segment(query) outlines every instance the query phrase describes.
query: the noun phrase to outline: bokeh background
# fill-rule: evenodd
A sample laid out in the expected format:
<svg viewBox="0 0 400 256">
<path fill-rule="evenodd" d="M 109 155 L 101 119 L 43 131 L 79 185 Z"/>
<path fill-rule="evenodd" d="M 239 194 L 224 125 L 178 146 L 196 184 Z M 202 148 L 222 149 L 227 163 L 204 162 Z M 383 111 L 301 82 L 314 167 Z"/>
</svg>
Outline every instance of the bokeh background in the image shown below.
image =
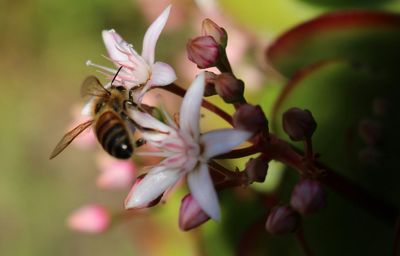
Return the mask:
<svg viewBox="0 0 400 256">
<path fill-rule="evenodd" d="M 107 233 L 99 235 L 82 234 L 68 229 L 66 220 L 71 211 L 85 204 L 94 202 L 104 204 L 115 214 L 122 212 L 122 203 L 129 188 L 116 191 L 105 191 L 97 188 L 95 180 L 98 170 L 95 147 L 81 148 L 72 146 L 54 160 L 48 161 L 49 153 L 76 117 L 80 102 L 79 87 L 85 76 L 96 73 L 93 68 L 84 65 L 88 59 L 100 64 L 109 65 L 108 61 L 100 56 L 106 54 L 101 38 L 101 30 L 113 28 L 140 51 L 143 36 L 148 26 L 169 2 L 173 7 L 169 22 L 158 43 L 156 59 L 169 63 L 176 68 L 179 84 L 187 86 L 197 71 L 195 65 L 186 60 L 185 46 L 187 39 L 199 34 L 202 18 L 210 17 L 227 30 L 229 35 L 228 53 L 236 72 L 247 84 L 247 96 L 250 101 L 261 104 L 269 116 L 274 100 L 287 81 L 265 61 L 265 49 L 277 36 L 295 25 L 326 12 L 351 8 L 378 9 L 400 12 L 400 2 L 387 0 L 351 1 L 298 0 L 244 1 L 200 1 L 180 0 L 166 1 L 124 0 L 118 1 L 96 0 L 71 1 L 32 0 L 1 0 L 0 5 L 0 87 L 0 153 L 0 255 L 233 255 L 239 246 L 244 246 L 243 235 L 262 241 L 253 245 L 258 249 L 248 255 L 301 255 L 293 236 L 271 238 L 263 230 L 263 217 L 267 211 L 257 208 L 258 193 L 273 193 L 277 187 L 285 188 L 282 198 L 286 202 L 295 177 L 285 176 L 281 165 L 273 163 L 265 183 L 249 189 L 240 188 L 222 193 L 224 221 L 220 224 L 209 222 L 195 231 L 183 232 L 178 229 L 178 212 L 180 200 L 185 193 L 184 188 L 175 192 L 165 204 L 150 210 L 122 217 Z M 344 203 L 334 195 L 330 197 L 337 207 L 330 207 L 310 221 L 311 244 L 317 248 L 318 255 L 336 255 L 342 244 L 344 255 L 356 255 L 362 244 L 371 243 L 381 249 L 366 252 L 389 252 L 392 229 Z M 356 231 L 363 227 L 376 233 L 358 237 L 347 229 L 353 224 Z M 205 129 L 225 125 L 206 116 Z M 384 194 L 395 202 L 398 195 L 390 184 Z M 306 92 L 290 100 L 307 105 L 305 95 L 314 93 Z M 169 108 L 173 111 L 176 98 L 164 96 Z M 370 178 L 366 178 L 368 187 L 374 189 Z M 329 150 L 328 144 L 321 142 L 321 148 Z M 365 174 L 353 173 L 355 177 L 365 178 Z M 359 224 L 352 222 L 359 215 Z M 207 118 L 212 121 L 213 125 L 207 125 Z M 357 237 L 351 242 L 349 236 Z M 285 180 L 290 185 L 281 185 Z M 243 162 L 232 163 L 241 166 Z M 382 234 L 379 240 L 375 234 Z M 219 104 L 219 99 L 211 99 Z"/>
</svg>

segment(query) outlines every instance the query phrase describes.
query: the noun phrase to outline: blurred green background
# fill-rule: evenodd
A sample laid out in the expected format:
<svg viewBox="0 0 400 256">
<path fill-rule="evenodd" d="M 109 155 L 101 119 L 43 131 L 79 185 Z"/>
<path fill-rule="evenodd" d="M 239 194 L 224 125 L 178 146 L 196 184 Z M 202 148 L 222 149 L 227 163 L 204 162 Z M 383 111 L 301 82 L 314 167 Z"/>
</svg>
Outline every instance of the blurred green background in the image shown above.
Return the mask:
<svg viewBox="0 0 400 256">
<path fill-rule="evenodd" d="M 266 212 L 257 208 L 257 194 L 241 189 L 223 193 L 222 198 L 225 218 L 222 224 L 210 222 L 195 231 L 181 232 L 178 227 L 178 211 L 180 199 L 185 192 L 180 190 L 172 196 L 167 204 L 154 208 L 148 214 L 144 213 L 117 224 L 106 234 L 91 236 L 70 231 L 64 222 L 72 210 L 86 203 L 95 202 L 103 203 L 116 212 L 120 211 L 127 191 L 108 192 L 98 190 L 94 184 L 97 172 L 93 150 L 84 150 L 71 147 L 55 160 L 48 161 L 49 154 L 72 120 L 74 107 L 80 102 L 79 87 L 85 76 L 95 73 L 94 69 L 85 66 L 86 60 L 90 59 L 97 63 L 110 64 L 100 56 L 106 54 L 101 38 L 101 30 L 114 28 L 140 52 L 142 37 L 147 27 L 168 3 L 167 1 L 145 1 L 67 0 L 53 1 L 47 0 L 21 1 L 1 0 L 0 5 L 0 76 L 1 80 L 0 115 L 1 176 L 0 181 L 0 255 L 205 255 L 233 255 L 242 234 L 251 224 L 253 220 L 262 217 Z M 257 66 L 265 76 L 258 80 L 259 86 L 248 91 L 248 99 L 259 102 L 269 114 L 274 99 L 282 88 L 286 80 L 272 72 L 263 62 L 263 46 L 294 25 L 329 11 L 351 8 L 385 9 L 395 11 L 400 10 L 400 1 L 334 1 L 310 0 L 232 1 L 224 0 L 219 3 L 222 20 L 220 25 L 231 24 L 240 32 L 259 39 L 261 45 L 260 52 L 249 49 L 240 57 L 250 65 Z M 181 68 L 180 59 L 184 54 L 185 44 L 188 38 L 194 36 L 200 27 L 200 18 L 205 16 L 192 0 L 172 1 L 174 11 L 171 16 L 170 26 L 161 36 L 157 49 L 157 59 L 167 62 L 176 67 L 180 83 L 188 85 L 187 71 Z M 337 230 L 330 232 L 322 223 L 330 220 L 335 227 L 334 219 L 340 216 L 348 220 L 341 225 L 350 225 L 353 221 L 344 217 L 343 209 L 352 211 L 349 216 L 358 216 L 362 211 L 352 209 L 338 208 L 331 207 L 310 224 L 313 244 L 317 244 L 319 255 L 339 255 L 324 253 L 324 244 L 334 247 L 340 233 L 348 230 Z M 269 248 L 270 255 L 300 255 L 300 251 L 291 236 L 270 239 L 261 243 Z M 362 215 L 360 226 L 372 222 L 378 230 L 385 233 L 384 239 L 391 239 L 391 229 Z M 308 96 L 326 92 L 311 91 L 298 94 L 291 101 L 303 106 Z M 266 186 L 271 189 L 276 181 L 273 177 L 281 167 L 270 170 Z M 339 79 L 336 75 L 339 70 L 328 71 L 330 79 Z M 318 232 L 325 232 L 326 236 L 318 242 Z M 326 143 L 320 142 L 320 149 L 329 150 Z M 286 185 L 287 189 L 282 197 L 287 199 L 290 186 Z M 294 184 L 294 177 L 287 177 L 288 184 Z M 332 196 L 334 202 L 343 200 Z M 261 234 L 260 238 L 266 240 L 267 235 Z M 259 250 L 257 255 L 266 255 Z M 397 194 L 391 196 L 396 200 Z M 341 255 L 358 255 L 345 253 Z"/>
</svg>

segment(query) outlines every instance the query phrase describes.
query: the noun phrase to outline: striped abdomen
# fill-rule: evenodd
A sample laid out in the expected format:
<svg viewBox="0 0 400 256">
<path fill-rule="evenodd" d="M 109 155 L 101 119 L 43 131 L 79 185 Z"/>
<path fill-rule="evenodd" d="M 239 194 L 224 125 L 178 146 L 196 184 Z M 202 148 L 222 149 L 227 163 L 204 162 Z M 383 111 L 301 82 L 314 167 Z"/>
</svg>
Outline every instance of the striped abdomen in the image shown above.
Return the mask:
<svg viewBox="0 0 400 256">
<path fill-rule="evenodd" d="M 96 135 L 98 140 L 106 152 L 117 158 L 124 159 L 130 158 L 133 152 L 133 147 L 127 130 L 123 120 L 114 112 L 108 111 L 100 115 L 96 123 L 95 128 Z"/>
</svg>

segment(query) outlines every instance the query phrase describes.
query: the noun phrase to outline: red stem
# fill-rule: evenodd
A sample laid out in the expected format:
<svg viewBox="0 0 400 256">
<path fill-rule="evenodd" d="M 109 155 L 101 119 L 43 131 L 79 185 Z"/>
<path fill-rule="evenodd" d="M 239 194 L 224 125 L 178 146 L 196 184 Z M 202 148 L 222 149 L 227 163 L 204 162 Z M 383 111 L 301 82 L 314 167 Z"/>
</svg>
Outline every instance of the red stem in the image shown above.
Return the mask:
<svg viewBox="0 0 400 256">
<path fill-rule="evenodd" d="M 295 234 L 296 236 L 296 238 L 304 254 L 304 255 L 309 256 L 313 256 L 315 255 L 311 249 L 305 238 L 304 233 L 303 227 L 301 224 Z"/>
<path fill-rule="evenodd" d="M 214 159 L 233 159 L 245 157 L 255 154 L 260 152 L 259 148 L 255 146 L 249 146 L 249 147 L 233 150 L 227 153 L 214 157 Z"/>
<path fill-rule="evenodd" d="M 396 222 L 397 216 L 399 215 L 399 211 L 397 207 L 390 203 L 385 201 L 378 197 L 369 193 L 369 192 L 347 178 L 336 172 L 321 162 L 315 161 L 314 165 L 318 170 L 322 170 L 322 174 L 318 177 L 320 182 L 321 182 L 334 191 L 360 207 L 363 208 L 373 215 L 392 225 Z M 303 154 L 296 150 L 288 143 L 275 137 L 277 136 L 270 135 L 270 144 L 266 145 L 263 151 L 263 153 L 271 157 L 272 159 L 277 160 L 291 167 L 296 170 L 302 175 L 309 175 L 310 170 L 307 168 L 311 167 L 304 161 Z"/>
<path fill-rule="evenodd" d="M 330 188 L 334 191 L 346 198 L 355 204 L 363 208 L 375 216 L 393 225 L 396 221 L 399 211 L 397 207 L 370 193 L 345 177 L 332 170 L 332 169 L 317 160 L 314 164 L 319 170 L 324 170 L 324 174 L 319 177 L 320 181 Z M 304 160 L 303 153 L 295 149 L 287 142 L 282 140 L 271 134 L 270 135 L 270 140 L 262 145 L 257 145 L 263 147 L 261 152 L 268 156 L 271 159 L 279 161 L 298 171 L 300 175 L 307 175 L 310 167 Z M 202 106 L 213 112 L 232 125 L 232 117 L 224 111 L 210 102 L 203 99 Z M 236 172 L 232 172 L 219 165 L 214 162 L 216 164 L 215 169 L 223 170 L 225 178 L 229 180 L 229 176 L 235 176 L 229 183 L 233 181 L 233 183 L 239 182 L 242 178 Z M 233 157 L 246 156 L 245 153 L 254 154 L 256 148 L 251 147 L 230 152 L 225 155 Z M 186 90 L 174 84 L 158 88 L 164 89 L 182 97 L 185 95 Z"/>
<path fill-rule="evenodd" d="M 219 116 L 231 125 L 233 125 L 233 123 L 232 116 L 221 109 L 215 105 L 206 100 L 203 99 L 202 104 L 203 107 L 209 110 Z M 184 97 L 186 90 L 177 85 L 173 83 L 167 86 L 158 87 L 158 88 L 163 89 L 179 96 Z"/>
</svg>

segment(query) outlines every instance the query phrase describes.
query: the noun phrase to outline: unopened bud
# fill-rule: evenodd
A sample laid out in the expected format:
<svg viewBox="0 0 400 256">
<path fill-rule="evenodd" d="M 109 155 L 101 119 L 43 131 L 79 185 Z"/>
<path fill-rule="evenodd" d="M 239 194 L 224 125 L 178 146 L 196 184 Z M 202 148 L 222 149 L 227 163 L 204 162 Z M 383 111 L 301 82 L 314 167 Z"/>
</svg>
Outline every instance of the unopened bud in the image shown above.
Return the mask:
<svg viewBox="0 0 400 256">
<path fill-rule="evenodd" d="M 110 225 L 110 217 L 109 213 L 106 208 L 100 205 L 94 204 L 90 204 L 92 205 L 87 205 L 80 208 L 74 211 L 69 217 L 67 221 L 68 227 L 72 229 L 80 232 L 96 234 L 101 233 L 107 230 Z"/>
<path fill-rule="evenodd" d="M 189 60 L 190 60 L 196 64 L 198 68 L 203 69 L 212 67 L 216 66 L 219 59 L 220 53 L 220 48 L 218 44 L 212 36 L 201 36 L 189 40 L 187 44 L 187 52 Z"/>
<path fill-rule="evenodd" d="M 217 75 L 211 72 L 207 71 L 205 71 L 205 83 L 206 83 L 205 87 L 204 96 L 206 97 L 216 95 L 217 93 L 215 89 L 215 81 L 217 77 Z"/>
<path fill-rule="evenodd" d="M 246 130 L 251 132 L 256 133 L 262 130 L 268 131 L 268 122 L 263 111 L 259 105 L 256 106 L 248 104 L 243 104 L 238 108 L 233 117 L 234 127 L 240 129 Z"/>
<path fill-rule="evenodd" d="M 359 134 L 360 136 L 367 145 L 376 145 L 379 140 L 380 140 L 381 136 L 381 131 L 382 129 L 381 124 L 376 121 L 368 119 L 363 119 L 365 120 L 360 121 L 358 129 L 359 130 Z"/>
<path fill-rule="evenodd" d="M 324 207 L 326 203 L 326 196 L 325 192 L 321 183 L 315 180 L 306 179 L 299 182 L 294 188 L 292 192 L 290 204 L 293 208 L 302 214 L 305 215 L 311 214 L 316 212 Z"/>
<path fill-rule="evenodd" d="M 193 195 L 189 194 L 182 199 L 180 208 L 179 217 L 179 226 L 181 230 L 187 231 L 189 230 L 197 227 L 205 222 L 211 218 L 202 210 L 200 206 L 197 202 L 192 196 Z"/>
<path fill-rule="evenodd" d="M 215 89 L 219 96 L 227 103 L 236 103 L 241 102 L 243 101 L 244 85 L 243 81 L 240 80 L 236 78 L 230 73 L 221 73 L 215 80 Z"/>
<path fill-rule="evenodd" d="M 293 210 L 290 206 L 279 206 L 272 209 L 267 219 L 266 226 L 267 231 L 272 234 L 276 235 L 277 234 L 283 234 L 290 233 L 295 231 L 298 225 L 299 221 L 299 216 L 297 212 Z"/>
<path fill-rule="evenodd" d="M 307 109 L 303 110 L 298 108 L 291 108 L 283 114 L 283 129 L 289 136 L 293 141 L 298 141 L 305 140 L 311 138 L 316 129 L 317 125 L 311 112 Z"/>
<path fill-rule="evenodd" d="M 252 157 L 246 164 L 245 170 L 249 178 L 250 182 L 264 182 L 267 174 L 268 166 L 268 162 L 264 157 L 260 156 L 254 159 Z"/>
<path fill-rule="evenodd" d="M 228 38 L 227 33 L 225 29 L 219 26 L 214 22 L 211 20 L 207 18 L 208 19 L 203 20 L 202 27 L 202 35 L 207 36 L 212 36 L 218 44 L 224 48 L 226 47 Z"/>
</svg>

